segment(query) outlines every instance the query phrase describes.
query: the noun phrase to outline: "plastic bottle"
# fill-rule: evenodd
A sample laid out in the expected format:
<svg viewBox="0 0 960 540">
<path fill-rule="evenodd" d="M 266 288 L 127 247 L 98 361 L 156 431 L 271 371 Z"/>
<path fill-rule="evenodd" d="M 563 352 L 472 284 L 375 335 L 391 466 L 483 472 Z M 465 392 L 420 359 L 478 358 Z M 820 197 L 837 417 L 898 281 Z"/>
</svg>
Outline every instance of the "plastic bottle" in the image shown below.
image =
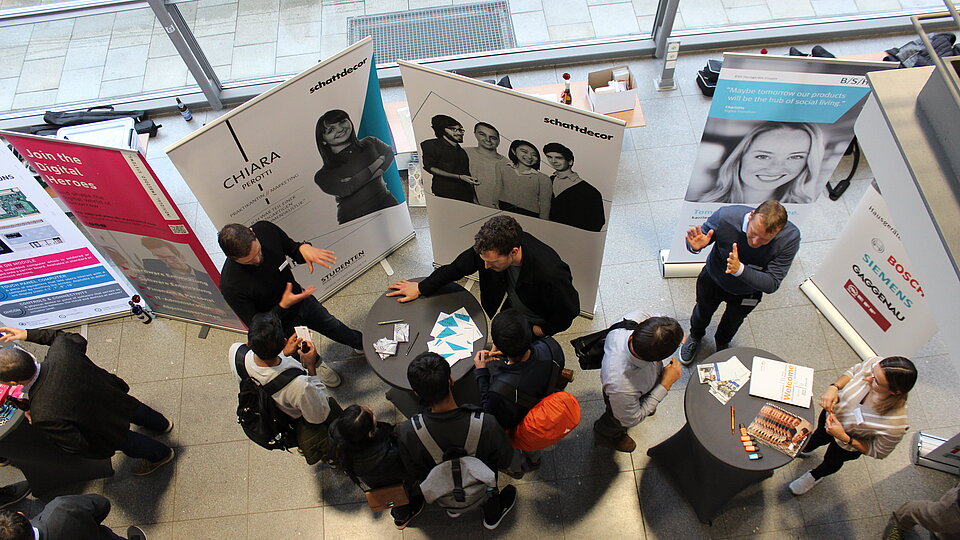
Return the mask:
<svg viewBox="0 0 960 540">
<path fill-rule="evenodd" d="M 571 77 L 569 73 L 563 73 L 562 76 L 565 83 L 565 87 L 560 97 L 562 103 L 568 105 L 572 104 L 572 95 L 570 85 L 570 79 Z"/>
<path fill-rule="evenodd" d="M 151 309 L 144 303 L 139 295 L 134 295 L 128 303 L 131 308 L 131 312 L 144 324 L 150 324 L 155 317 Z"/>
<path fill-rule="evenodd" d="M 180 113 L 185 121 L 191 121 L 193 118 L 192 113 L 188 107 L 179 99 L 181 98 L 176 98 L 177 108 Z"/>
</svg>

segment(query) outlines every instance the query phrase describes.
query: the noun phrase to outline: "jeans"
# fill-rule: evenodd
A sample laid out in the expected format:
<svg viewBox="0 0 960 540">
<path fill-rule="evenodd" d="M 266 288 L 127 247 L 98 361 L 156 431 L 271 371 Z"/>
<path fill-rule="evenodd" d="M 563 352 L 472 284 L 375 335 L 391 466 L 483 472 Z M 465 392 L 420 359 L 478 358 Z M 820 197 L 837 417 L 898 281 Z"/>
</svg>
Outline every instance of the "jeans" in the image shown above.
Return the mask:
<svg viewBox="0 0 960 540">
<path fill-rule="evenodd" d="M 297 326 L 301 325 L 309 327 L 324 336 L 332 340 L 358 350 L 363 348 L 361 332 L 348 327 L 326 310 L 314 296 L 307 296 L 298 304 L 299 308 L 293 324 Z"/>
<path fill-rule="evenodd" d="M 161 461 L 169 455 L 170 447 L 143 434 L 128 430 L 126 438 L 119 450 L 130 457 L 147 459 L 152 462 Z M 158 432 L 163 432 L 169 425 L 169 421 L 160 413 L 146 405 L 141 403 L 131 419 L 131 423 Z"/>
<path fill-rule="evenodd" d="M 846 450 L 838 445 L 832 436 L 827 433 L 825 427 L 826 416 L 827 412 L 823 409 L 819 417 L 817 429 L 813 433 L 802 450 L 804 453 L 828 444 L 828 447 L 821 464 L 811 471 L 811 475 L 818 480 L 824 477 L 835 473 L 840 470 L 844 462 L 857 459 L 863 454 L 859 452 L 853 452 Z"/>
<path fill-rule="evenodd" d="M 747 316 L 757 305 L 748 306 L 742 305 L 745 299 L 756 299 L 758 304 L 763 294 L 759 292 L 749 295 L 734 295 L 725 291 L 710 278 L 704 268 L 698 276 L 696 286 L 696 303 L 690 321 L 690 336 L 699 339 L 703 337 L 711 319 L 721 303 L 726 303 L 726 307 L 717 328 L 715 338 L 718 343 L 729 343 L 732 339 Z"/>
</svg>

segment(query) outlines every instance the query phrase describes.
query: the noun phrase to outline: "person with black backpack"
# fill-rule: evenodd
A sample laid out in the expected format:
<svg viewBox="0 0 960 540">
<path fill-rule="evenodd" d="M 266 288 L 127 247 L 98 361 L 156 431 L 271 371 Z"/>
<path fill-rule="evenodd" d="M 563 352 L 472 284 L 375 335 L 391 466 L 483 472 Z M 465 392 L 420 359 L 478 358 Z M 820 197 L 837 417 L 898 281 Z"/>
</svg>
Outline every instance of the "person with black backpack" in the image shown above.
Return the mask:
<svg viewBox="0 0 960 540">
<path fill-rule="evenodd" d="M 416 484 L 404 468 L 400 455 L 399 445 L 394 434 L 394 426 L 385 422 L 378 422 L 374 412 L 366 407 L 355 404 L 346 408 L 341 416 L 332 423 L 330 429 L 331 457 L 335 465 L 346 474 L 364 491 L 371 506 L 384 501 L 380 494 L 394 495 L 399 490 L 406 498 L 407 504 L 391 506 L 390 511 L 397 529 L 402 530 L 424 509 L 425 501 Z"/>
<path fill-rule="evenodd" d="M 556 390 L 560 380 L 559 373 L 563 368 L 564 360 L 562 350 L 556 341 L 549 337 L 533 342 L 532 333 L 524 315 L 515 309 L 508 309 L 495 316 L 491 324 L 492 351 L 479 351 L 474 359 L 475 368 L 474 372 L 478 383 L 482 409 L 496 418 L 503 429 L 511 431 L 522 421 L 527 413 L 542 399 Z M 539 469 L 541 451 L 528 452 L 515 449 L 512 462 L 504 472 L 515 478 L 521 478 L 525 472 Z"/>
<path fill-rule="evenodd" d="M 238 420 L 250 439 L 268 449 L 285 449 L 296 445 L 310 466 L 328 457 L 328 426 L 343 411 L 317 374 L 318 354 L 313 342 L 300 340 L 295 334 L 285 337 L 281 320 L 272 312 L 254 315 L 249 328 L 247 343 L 234 343 L 229 352 L 230 365 L 240 384 Z M 256 392 L 270 396 L 272 400 L 265 399 L 246 401 L 244 397 Z"/>
<path fill-rule="evenodd" d="M 510 465 L 513 449 L 506 434 L 494 416 L 486 414 L 476 405 L 457 405 L 452 393 L 453 381 L 448 361 L 436 353 L 426 352 L 417 356 L 410 364 L 407 371 L 409 384 L 413 390 L 427 405 L 422 413 L 397 426 L 396 431 L 402 460 L 407 471 L 416 479 L 427 502 L 436 504 L 447 511 L 448 516 L 456 518 L 465 512 L 482 507 L 484 527 L 491 530 L 497 528 L 516 503 L 517 491 L 511 484 L 498 491 L 496 472 Z"/>
</svg>

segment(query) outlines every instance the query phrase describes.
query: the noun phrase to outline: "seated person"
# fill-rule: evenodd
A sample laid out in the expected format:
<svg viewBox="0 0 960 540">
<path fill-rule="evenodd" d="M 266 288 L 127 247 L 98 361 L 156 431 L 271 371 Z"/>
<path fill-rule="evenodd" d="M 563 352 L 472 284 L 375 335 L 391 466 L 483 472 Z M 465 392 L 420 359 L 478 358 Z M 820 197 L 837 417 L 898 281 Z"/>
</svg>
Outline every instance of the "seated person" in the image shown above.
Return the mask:
<svg viewBox="0 0 960 540">
<path fill-rule="evenodd" d="M 569 267 L 552 248 L 522 230 L 520 224 L 510 216 L 498 215 L 485 222 L 475 236 L 475 245 L 459 255 L 452 263 L 440 267 L 419 283 L 402 280 L 389 286 L 392 291 L 387 296 L 398 296 L 400 302 L 412 301 L 422 295 L 428 296 L 443 286 L 475 272 L 479 273 L 481 305 L 488 316 L 493 317 L 503 303 L 503 309 L 514 308 L 521 312 L 530 322 L 534 336 L 539 337 L 556 334 L 566 330 L 580 311 L 579 296 L 573 284 Z"/>
<path fill-rule="evenodd" d="M 343 412 L 317 374 L 318 354 L 313 342 L 300 340 L 295 334 L 285 337 L 281 321 L 275 314 L 269 312 L 256 315 L 251 321 L 244 364 L 247 374 L 260 384 L 265 385 L 290 367 L 307 369 L 302 375 L 295 378 L 273 396 L 278 408 L 292 419 L 296 435 L 297 445 L 309 466 L 328 458 L 328 425 Z M 230 349 L 228 359 L 231 369 L 239 381 L 246 375 L 237 372 L 235 360 L 238 349 L 245 344 L 235 343 Z M 300 362 L 291 357 L 299 350 Z"/>
</svg>

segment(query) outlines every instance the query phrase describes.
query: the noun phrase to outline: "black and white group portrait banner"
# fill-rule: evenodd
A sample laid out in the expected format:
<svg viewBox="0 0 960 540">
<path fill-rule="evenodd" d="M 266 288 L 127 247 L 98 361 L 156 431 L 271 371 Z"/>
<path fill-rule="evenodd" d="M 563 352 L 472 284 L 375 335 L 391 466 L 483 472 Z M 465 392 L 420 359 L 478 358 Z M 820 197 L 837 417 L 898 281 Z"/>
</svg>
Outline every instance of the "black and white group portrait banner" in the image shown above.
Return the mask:
<svg viewBox="0 0 960 540">
<path fill-rule="evenodd" d="M 583 312 L 593 314 L 625 123 L 617 119 L 555 103 L 482 82 L 406 62 L 399 62 L 420 155 L 435 262 L 448 263 L 473 243 L 473 237 L 486 219 L 503 212 L 517 218 L 524 230 L 554 248 L 571 269 Z"/>
<path fill-rule="evenodd" d="M 723 65 L 704 130 L 692 176 L 678 216 L 678 223 L 667 263 L 705 262 L 708 250 L 693 255 L 685 247 L 685 233 L 689 228 L 700 225 L 720 207 L 731 204 L 757 205 L 766 200 L 778 200 L 786 207 L 791 221 L 800 226 L 809 207 L 821 194 L 854 136 L 854 124 L 870 90 L 865 73 L 897 66 L 890 63 L 854 60 L 725 53 Z"/>
<path fill-rule="evenodd" d="M 293 270 L 302 284 L 315 286 L 321 299 L 329 296 L 414 236 L 413 230 L 394 156 L 374 63 L 372 39 L 367 38 L 233 110 L 166 149 L 169 156 L 218 230 L 228 223 L 252 224 L 263 219 L 275 223 L 294 239 L 337 252 L 337 264 L 330 269 L 321 268 L 310 275 L 305 267 Z"/>
</svg>

